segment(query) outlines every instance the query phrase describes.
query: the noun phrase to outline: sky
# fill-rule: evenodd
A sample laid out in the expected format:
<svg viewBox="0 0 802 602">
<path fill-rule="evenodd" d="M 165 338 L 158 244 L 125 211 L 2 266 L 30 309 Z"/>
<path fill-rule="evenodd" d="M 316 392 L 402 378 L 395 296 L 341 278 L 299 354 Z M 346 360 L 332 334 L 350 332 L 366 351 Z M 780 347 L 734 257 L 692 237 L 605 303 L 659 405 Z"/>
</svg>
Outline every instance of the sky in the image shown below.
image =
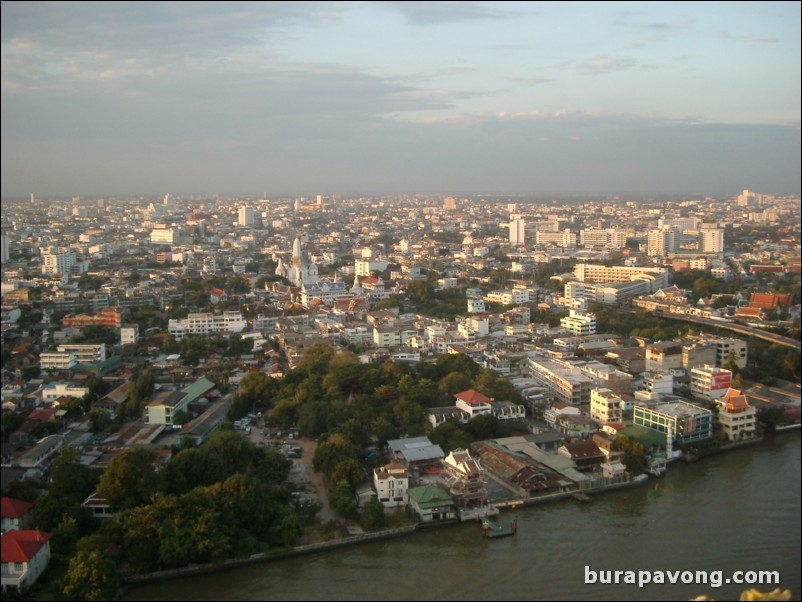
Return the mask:
<svg viewBox="0 0 802 602">
<path fill-rule="evenodd" d="M 744 188 L 772 194 L 800 193 L 800 2 L 400 2 L 50 3 L 2 1 L 1 197 L 160 193 L 353 194 L 736 194 Z"/>
</svg>

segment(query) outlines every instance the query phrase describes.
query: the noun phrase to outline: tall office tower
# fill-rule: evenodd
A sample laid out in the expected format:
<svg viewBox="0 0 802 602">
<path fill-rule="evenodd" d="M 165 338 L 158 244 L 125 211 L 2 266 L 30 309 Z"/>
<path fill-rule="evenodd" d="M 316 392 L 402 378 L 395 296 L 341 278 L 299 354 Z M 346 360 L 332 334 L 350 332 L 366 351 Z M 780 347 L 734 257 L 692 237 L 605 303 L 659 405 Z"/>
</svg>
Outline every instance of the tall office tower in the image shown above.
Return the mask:
<svg viewBox="0 0 802 602">
<path fill-rule="evenodd" d="M 444 199 L 443 209 L 445 210 L 452 211 L 456 210 L 456 200 L 452 197 L 449 196 Z"/>
<path fill-rule="evenodd" d="M 2 241 L 0 249 L 1 251 L 1 259 L 0 263 L 5 264 L 9 261 L 10 257 L 10 247 L 9 240 L 8 236 L 3 234 L 1 238 Z"/>
<path fill-rule="evenodd" d="M 658 228 L 654 229 L 650 229 L 647 234 L 647 255 L 655 257 L 664 257 L 671 253 L 676 252 L 679 246 L 680 236 L 680 231 L 673 228 Z"/>
<path fill-rule="evenodd" d="M 509 223 L 510 245 L 517 246 L 525 245 L 525 220 L 519 215 L 513 215 Z"/>
<path fill-rule="evenodd" d="M 724 252 L 724 230 L 719 228 L 702 228 L 700 231 L 700 248 L 703 253 L 714 253 L 719 254 Z"/>
<path fill-rule="evenodd" d="M 255 219 L 254 215 L 254 209 L 251 207 L 243 206 L 239 208 L 238 225 L 242 227 L 253 227 Z"/>
<path fill-rule="evenodd" d="M 30 193 L 30 203 L 33 205 L 35 202 L 35 195 L 34 193 Z"/>
<path fill-rule="evenodd" d="M 512 214 L 517 213 L 518 208 L 517 207 L 517 203 L 508 203 L 507 206 L 507 211 Z"/>
</svg>

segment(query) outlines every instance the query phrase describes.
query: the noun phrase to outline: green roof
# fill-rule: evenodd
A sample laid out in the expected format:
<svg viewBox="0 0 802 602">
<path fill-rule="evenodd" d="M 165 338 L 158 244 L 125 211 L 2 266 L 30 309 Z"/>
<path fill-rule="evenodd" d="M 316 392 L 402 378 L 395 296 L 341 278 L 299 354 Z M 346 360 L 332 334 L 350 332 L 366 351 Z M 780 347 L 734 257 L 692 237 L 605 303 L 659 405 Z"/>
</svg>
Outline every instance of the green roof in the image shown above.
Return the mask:
<svg viewBox="0 0 802 602">
<path fill-rule="evenodd" d="M 415 501 L 418 506 L 422 508 L 439 506 L 449 504 L 453 504 L 453 500 L 449 494 L 444 490 L 436 486 L 428 485 L 408 489 L 408 497 Z"/>
<path fill-rule="evenodd" d="M 201 377 L 198 381 L 187 387 L 182 391 L 188 402 L 193 402 L 201 396 L 215 388 L 216 385 L 206 377 Z"/>
<path fill-rule="evenodd" d="M 667 437 L 665 433 L 651 429 L 647 427 L 639 425 L 631 425 L 617 432 L 617 437 L 622 435 L 641 442 L 647 450 L 651 448 L 664 448 L 667 443 Z"/>
</svg>

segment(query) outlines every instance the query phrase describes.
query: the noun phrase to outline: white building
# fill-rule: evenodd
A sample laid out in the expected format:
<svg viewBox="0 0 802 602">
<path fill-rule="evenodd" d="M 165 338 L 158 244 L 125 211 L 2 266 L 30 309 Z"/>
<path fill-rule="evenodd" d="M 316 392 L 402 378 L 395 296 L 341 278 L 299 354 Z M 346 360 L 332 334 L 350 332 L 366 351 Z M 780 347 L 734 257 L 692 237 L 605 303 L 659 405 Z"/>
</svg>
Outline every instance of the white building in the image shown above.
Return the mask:
<svg viewBox="0 0 802 602">
<path fill-rule="evenodd" d="M 4 592 L 8 589 L 19 589 L 30 587 L 46 569 L 50 558 L 50 544 L 51 534 L 36 530 L 14 530 L 2 535 L 2 568 L 0 583 Z"/>
<path fill-rule="evenodd" d="M 43 253 L 43 257 L 42 274 L 71 274 L 73 266 L 77 264 L 77 253 L 73 250 L 61 250 L 54 253 Z"/>
<path fill-rule="evenodd" d="M 664 257 L 671 253 L 675 253 L 679 249 L 681 232 L 678 228 L 664 227 L 665 228 L 650 229 L 647 233 L 647 255 L 654 257 Z"/>
<path fill-rule="evenodd" d="M 57 351 L 62 353 L 69 352 L 75 353 L 76 362 L 86 364 L 96 364 L 104 362 L 107 358 L 105 344 L 63 344 L 57 346 Z"/>
<path fill-rule="evenodd" d="M 704 228 L 699 231 L 700 237 L 700 250 L 704 253 L 711 253 L 720 254 L 724 252 L 724 230 L 719 228 Z"/>
<path fill-rule="evenodd" d="M 222 314 L 204 313 L 190 313 L 185 319 L 170 319 L 168 323 L 168 332 L 177 339 L 190 335 L 207 336 L 213 334 L 229 334 L 242 332 L 247 326 L 247 322 L 240 312 L 228 311 Z"/>
<path fill-rule="evenodd" d="M 469 313 L 484 313 L 486 310 L 485 305 L 485 301 L 480 297 L 469 297 L 467 300 L 467 308 Z"/>
<path fill-rule="evenodd" d="M 568 317 L 563 317 L 560 321 L 561 326 L 576 336 L 582 336 L 591 335 L 596 333 L 596 316 L 594 313 L 570 309 Z"/>
<path fill-rule="evenodd" d="M 539 245 L 554 245 L 564 247 L 572 247 L 576 246 L 577 240 L 577 235 L 569 230 L 571 229 L 566 229 L 560 232 L 550 232 L 538 230 L 536 233 L 536 243 Z"/>
<path fill-rule="evenodd" d="M 139 338 L 139 326 L 135 324 L 133 325 L 125 325 L 121 327 L 120 332 L 120 341 L 122 346 L 129 345 L 134 345 L 138 342 Z"/>
<path fill-rule="evenodd" d="M 393 463 L 374 469 L 374 486 L 379 500 L 385 508 L 389 508 L 401 506 L 405 506 L 407 502 L 407 493 L 409 486 L 409 476 L 405 467 L 399 463 Z"/>
<path fill-rule="evenodd" d="M 668 268 L 660 267 L 630 266 L 607 266 L 600 264 L 581 264 L 575 265 L 574 274 L 580 282 L 600 282 L 604 283 L 615 282 L 630 282 L 635 277 L 649 278 L 651 284 L 650 292 L 654 292 L 669 285 L 669 273 Z"/>
<path fill-rule="evenodd" d="M 75 353 L 67 352 L 42 352 L 40 355 L 40 370 L 67 370 L 73 367 L 77 364 L 77 361 Z"/>
<path fill-rule="evenodd" d="M 55 400 L 61 397 L 72 397 L 80 399 L 84 397 L 88 392 L 88 388 L 77 386 L 71 383 L 58 382 L 42 385 L 40 392 L 43 400 L 47 402 Z"/>
<path fill-rule="evenodd" d="M 467 413 L 470 419 L 482 414 L 491 414 L 492 410 L 491 399 L 484 395 L 473 389 L 469 389 L 455 395 L 456 401 L 455 406 Z"/>
<path fill-rule="evenodd" d="M 702 366 L 691 368 L 691 391 L 693 395 L 713 399 L 718 399 L 722 397 L 726 394 L 730 387 L 732 379 L 732 373 L 728 370 L 707 364 Z"/>
<path fill-rule="evenodd" d="M 505 305 L 528 303 L 530 299 L 529 289 L 517 288 L 512 290 L 498 290 L 489 292 L 488 294 L 484 296 L 484 301 L 487 303 L 499 303 Z"/>
<path fill-rule="evenodd" d="M 631 410 L 633 405 L 632 400 L 625 400 L 618 394 L 607 388 L 595 388 L 591 391 L 590 406 L 590 415 L 592 419 L 597 421 L 601 424 L 616 423 L 621 423 L 624 417 L 624 413 L 627 409 Z"/>
<path fill-rule="evenodd" d="M 292 256 L 290 265 L 286 267 L 280 259 L 274 274 L 287 278 L 295 286 L 299 287 L 306 283 L 314 283 L 318 281 L 318 269 L 316 263 L 307 261 L 302 249 L 302 245 L 300 237 L 296 237 L 293 243 Z"/>
<path fill-rule="evenodd" d="M 511 216 L 515 218 L 509 221 L 509 226 L 510 246 L 518 246 L 525 245 L 525 220 L 518 216 Z"/>
<path fill-rule="evenodd" d="M 171 228 L 159 228 L 151 231 L 150 238 L 150 242 L 154 244 L 174 245 L 177 241 L 177 232 Z"/>
<path fill-rule="evenodd" d="M 757 425 L 757 409 L 749 404 L 744 395 L 736 389 L 728 389 L 724 396 L 716 401 L 719 410 L 717 418 L 723 432 L 729 440 L 733 441 L 754 435 Z"/>
<path fill-rule="evenodd" d="M 238 225 L 242 227 L 253 227 L 255 222 L 255 215 L 254 208 L 245 206 L 239 207 L 238 216 Z"/>
</svg>

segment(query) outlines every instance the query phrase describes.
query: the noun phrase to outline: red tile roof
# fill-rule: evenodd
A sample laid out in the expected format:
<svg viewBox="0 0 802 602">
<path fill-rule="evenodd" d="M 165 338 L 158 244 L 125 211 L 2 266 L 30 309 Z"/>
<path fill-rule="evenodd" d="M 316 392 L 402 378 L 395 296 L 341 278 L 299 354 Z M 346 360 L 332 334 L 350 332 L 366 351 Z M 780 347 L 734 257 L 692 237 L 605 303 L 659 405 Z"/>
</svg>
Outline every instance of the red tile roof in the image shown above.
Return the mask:
<svg viewBox="0 0 802 602">
<path fill-rule="evenodd" d="M 7 533 L 2 536 L 1 550 L 1 563 L 8 563 L 13 562 L 17 563 L 30 562 L 39 552 L 46 543 L 51 539 L 52 535 L 47 533 L 36 530 L 15 530 Z"/>
<path fill-rule="evenodd" d="M 22 516 L 33 507 L 32 503 L 14 498 L 3 496 L 0 505 L 0 514 L 2 518 L 19 518 Z"/>
<path fill-rule="evenodd" d="M 473 389 L 469 389 L 455 395 L 456 398 L 470 405 L 479 404 L 484 404 L 488 403 L 492 400 L 479 392 Z"/>
<path fill-rule="evenodd" d="M 778 307 L 787 310 L 790 304 L 791 297 L 787 294 L 763 293 L 752 293 L 749 302 L 749 307 L 755 308 L 770 309 Z"/>
</svg>

